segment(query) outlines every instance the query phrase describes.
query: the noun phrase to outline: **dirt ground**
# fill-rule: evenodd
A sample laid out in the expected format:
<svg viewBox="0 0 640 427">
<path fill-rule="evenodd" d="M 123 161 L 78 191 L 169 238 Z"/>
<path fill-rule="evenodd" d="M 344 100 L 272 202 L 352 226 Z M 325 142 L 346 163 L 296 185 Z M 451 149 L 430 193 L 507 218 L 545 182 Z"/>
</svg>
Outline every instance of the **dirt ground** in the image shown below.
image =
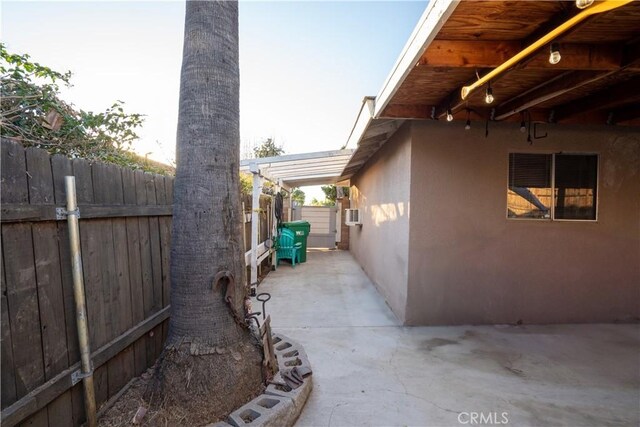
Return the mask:
<svg viewBox="0 0 640 427">
<path fill-rule="evenodd" d="M 261 352 L 253 346 L 247 346 L 241 351 L 228 351 L 223 354 L 196 356 L 176 351 L 164 356 L 155 366 L 133 381 L 127 390 L 112 405 L 107 408 L 99 419 L 99 427 L 129 426 L 133 424 L 145 426 L 203 425 L 225 419 L 228 414 L 260 394 L 264 391 L 261 368 L 262 362 Z"/>
</svg>

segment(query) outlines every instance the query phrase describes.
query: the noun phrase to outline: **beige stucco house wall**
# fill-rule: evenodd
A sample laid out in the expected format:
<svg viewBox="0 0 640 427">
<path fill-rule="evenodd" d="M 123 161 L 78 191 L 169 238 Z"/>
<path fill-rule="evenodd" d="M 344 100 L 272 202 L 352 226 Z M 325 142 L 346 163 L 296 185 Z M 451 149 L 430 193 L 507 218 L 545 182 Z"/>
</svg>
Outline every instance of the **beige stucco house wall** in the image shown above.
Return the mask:
<svg viewBox="0 0 640 427">
<path fill-rule="evenodd" d="M 409 186 L 411 171 L 411 150 L 410 127 L 406 126 L 397 131 L 391 139 L 368 161 L 366 169 L 351 181 L 359 183 L 351 187 L 350 197 L 352 207 L 360 207 L 363 225 L 350 228 L 350 250 L 399 319 L 404 322 L 407 299 L 408 265 L 409 259 Z"/>
<path fill-rule="evenodd" d="M 365 225 L 351 236 L 352 252 L 379 288 L 400 320 L 411 325 L 526 323 L 606 322 L 627 321 L 640 317 L 640 133 L 637 128 L 611 127 L 579 127 L 544 125 L 541 130 L 549 135 L 530 146 L 516 124 L 491 124 L 489 138 L 481 125 L 465 131 L 459 122 L 414 121 L 406 124 L 352 180 L 355 207 L 362 209 Z M 506 219 L 506 197 L 509 152 L 543 153 L 576 152 L 599 154 L 598 199 L 598 220 L 593 222 Z M 381 229 L 375 226 L 374 214 L 390 203 L 407 207 L 395 221 L 387 219 Z M 388 252 L 389 232 L 394 235 L 392 251 Z M 407 155 L 410 159 L 410 173 L 406 173 Z M 408 239 L 400 236 L 408 231 Z"/>
</svg>

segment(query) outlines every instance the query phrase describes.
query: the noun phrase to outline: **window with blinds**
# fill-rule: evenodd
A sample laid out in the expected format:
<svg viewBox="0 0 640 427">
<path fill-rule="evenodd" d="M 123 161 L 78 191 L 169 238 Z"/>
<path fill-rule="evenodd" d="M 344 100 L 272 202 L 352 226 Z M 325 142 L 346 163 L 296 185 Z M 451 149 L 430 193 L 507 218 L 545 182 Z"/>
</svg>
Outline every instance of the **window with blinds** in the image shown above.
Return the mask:
<svg viewBox="0 0 640 427">
<path fill-rule="evenodd" d="M 597 180 L 598 160 L 597 155 L 589 154 L 544 154 L 510 153 L 509 158 L 509 174 L 507 196 L 507 218 L 536 219 L 575 220 L 596 220 Z"/>
</svg>

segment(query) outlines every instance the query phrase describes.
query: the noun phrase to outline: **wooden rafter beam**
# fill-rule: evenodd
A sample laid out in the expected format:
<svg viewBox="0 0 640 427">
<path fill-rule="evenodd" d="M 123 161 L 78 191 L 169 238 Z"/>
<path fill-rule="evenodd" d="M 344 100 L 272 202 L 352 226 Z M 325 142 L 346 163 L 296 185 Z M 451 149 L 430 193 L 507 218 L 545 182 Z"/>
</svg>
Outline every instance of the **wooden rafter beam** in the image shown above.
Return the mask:
<svg viewBox="0 0 640 427">
<path fill-rule="evenodd" d="M 557 13 L 537 29 L 524 39 L 520 40 L 521 46 L 529 46 L 547 34 L 574 17 L 582 11 L 576 8 L 574 2 L 561 2 L 562 6 L 562 10 Z M 450 108 L 454 111 L 463 107 L 465 103 L 460 94 L 461 88 L 455 88 L 449 95 L 441 100 L 435 111 L 437 117 L 441 117 L 446 114 L 447 109 Z M 562 37 L 566 37 L 583 26 L 594 18 L 594 16 L 590 16 L 564 33 Z M 508 73 L 514 69 L 525 67 L 529 63 L 534 61 L 536 55 L 522 62 L 516 67 L 503 73 L 501 77 Z M 479 75 L 484 75 L 495 67 L 482 67 L 484 69 L 478 71 Z M 623 65 L 627 62 L 625 58 L 622 58 Z M 470 85 L 473 81 L 467 83 Z M 493 79 L 494 82 L 498 79 Z"/>
<path fill-rule="evenodd" d="M 628 45 L 624 50 L 624 55 L 620 68 L 616 70 L 606 71 L 574 71 L 565 73 L 547 82 L 542 85 L 531 89 L 516 97 L 511 99 L 500 105 L 496 110 L 495 120 L 503 120 L 511 115 L 533 107 L 581 87 L 590 84 L 626 69 L 633 69 L 640 65 L 640 49 L 630 48 Z"/>
<path fill-rule="evenodd" d="M 416 65 L 418 66 L 441 67 L 463 67 L 467 68 L 490 67 L 496 67 L 514 55 L 521 50 L 521 44 L 517 41 L 479 41 L 457 40 L 434 40 L 425 51 Z"/>
<path fill-rule="evenodd" d="M 502 104 L 496 109 L 495 120 L 503 120 L 514 114 L 534 107 L 542 103 L 572 91 L 578 88 L 595 82 L 609 76 L 616 71 L 601 72 L 595 71 L 575 71 L 563 74 L 541 85 L 529 90 L 518 96 L 509 100 Z"/>
<path fill-rule="evenodd" d="M 427 49 L 418 62 L 418 66 L 458 68 L 495 68 L 518 53 L 522 48 L 522 44 L 518 41 L 435 40 Z M 550 64 L 548 60 L 549 52 L 545 49 L 536 54 L 519 68 L 530 69 L 583 70 L 613 70 L 621 68 L 623 57 L 623 46 L 610 44 L 604 45 L 561 43 L 559 44 L 562 60 L 557 64 Z"/>
<path fill-rule="evenodd" d="M 622 61 L 625 66 L 628 70 L 640 71 L 640 60 L 639 62 L 640 54 L 640 35 L 633 42 L 626 45 L 623 50 L 623 56 Z"/>
<path fill-rule="evenodd" d="M 405 104 L 389 104 L 383 111 L 380 118 L 395 119 L 427 119 L 431 118 L 432 106 L 427 105 Z"/>
<path fill-rule="evenodd" d="M 593 111 L 614 109 L 622 105 L 640 102 L 640 76 L 639 76 L 605 89 L 594 94 L 571 102 L 554 109 L 554 120 L 559 122 L 576 115 Z"/>
<path fill-rule="evenodd" d="M 430 111 L 435 107 L 430 105 L 422 104 L 409 105 L 401 104 L 390 104 L 383 112 L 384 118 L 392 118 L 390 114 L 401 114 L 402 119 L 419 119 L 417 120 L 431 119 Z M 472 121 L 485 121 L 492 116 L 492 108 L 482 107 L 470 107 L 468 116 L 466 109 L 459 109 L 453 113 L 454 121 L 466 121 L 468 117 Z M 550 116 L 550 110 L 546 109 L 535 109 L 530 111 L 534 121 L 547 122 Z M 520 122 L 520 116 L 512 116 L 505 121 Z"/>
<path fill-rule="evenodd" d="M 454 112 L 465 106 L 467 103 L 467 101 L 463 100 L 461 96 L 461 87 L 456 87 L 445 97 L 441 100 L 437 106 L 435 106 L 434 114 L 434 118 L 437 119 L 442 117 L 446 115 L 448 109 L 450 109 Z M 482 75 L 486 73 L 488 69 L 485 68 L 481 70 L 477 70 L 478 74 Z"/>
</svg>

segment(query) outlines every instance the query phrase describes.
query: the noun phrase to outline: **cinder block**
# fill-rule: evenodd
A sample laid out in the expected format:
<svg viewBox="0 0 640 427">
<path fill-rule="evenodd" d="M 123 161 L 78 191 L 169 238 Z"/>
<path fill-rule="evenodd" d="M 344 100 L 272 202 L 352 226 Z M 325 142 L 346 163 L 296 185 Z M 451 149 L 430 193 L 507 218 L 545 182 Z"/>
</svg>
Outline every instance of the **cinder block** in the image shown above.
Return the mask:
<svg viewBox="0 0 640 427">
<path fill-rule="evenodd" d="M 290 398 L 299 410 L 301 410 L 309 395 L 313 387 L 312 375 L 305 377 L 302 385 L 296 389 L 292 389 L 288 391 L 285 391 L 280 387 L 270 383 L 265 390 L 265 394 L 270 395 Z M 284 383 L 281 374 L 277 373 L 272 381 L 280 383 Z"/>
<path fill-rule="evenodd" d="M 295 366 L 303 367 L 311 371 L 311 365 L 304 349 L 299 343 L 279 334 L 274 334 L 274 343 L 277 342 L 274 346 L 275 354 L 277 358 L 280 371 L 281 370 L 290 369 Z"/>
<path fill-rule="evenodd" d="M 281 396 L 262 394 L 229 415 L 227 420 L 232 426 L 239 427 L 255 427 L 259 426 L 263 427 L 274 426 L 291 425 L 297 417 L 296 407 L 291 398 L 285 396 Z"/>
</svg>

